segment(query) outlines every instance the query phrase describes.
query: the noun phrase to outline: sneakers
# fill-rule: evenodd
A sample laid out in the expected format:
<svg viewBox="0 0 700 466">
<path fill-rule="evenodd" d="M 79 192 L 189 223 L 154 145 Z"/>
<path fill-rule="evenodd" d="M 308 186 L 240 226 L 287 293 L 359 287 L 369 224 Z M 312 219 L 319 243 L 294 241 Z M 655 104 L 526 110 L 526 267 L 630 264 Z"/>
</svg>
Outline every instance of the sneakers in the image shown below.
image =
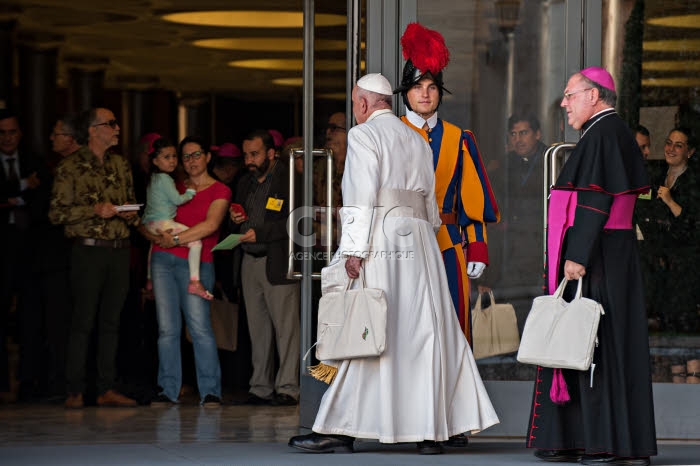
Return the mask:
<svg viewBox="0 0 700 466">
<path fill-rule="evenodd" d="M 163 392 L 152 399 L 149 406 L 156 408 L 163 407 L 168 407 L 175 406 L 176 402 L 167 397 Z"/>
<path fill-rule="evenodd" d="M 84 407 L 83 397 L 82 393 L 70 393 L 67 398 L 65 402 L 65 409 L 80 409 Z"/>
<path fill-rule="evenodd" d="M 202 399 L 201 405 L 204 407 L 220 407 L 221 405 L 221 398 L 211 394 L 207 394 L 203 400 Z"/>
<path fill-rule="evenodd" d="M 105 392 L 97 397 L 97 405 L 101 407 L 136 407 L 137 405 L 136 400 L 127 397 L 112 389 Z"/>
<path fill-rule="evenodd" d="M 214 297 L 209 291 L 205 289 L 201 282 L 198 280 L 190 280 L 187 291 L 191 294 L 199 296 L 207 300 L 212 300 Z"/>
</svg>

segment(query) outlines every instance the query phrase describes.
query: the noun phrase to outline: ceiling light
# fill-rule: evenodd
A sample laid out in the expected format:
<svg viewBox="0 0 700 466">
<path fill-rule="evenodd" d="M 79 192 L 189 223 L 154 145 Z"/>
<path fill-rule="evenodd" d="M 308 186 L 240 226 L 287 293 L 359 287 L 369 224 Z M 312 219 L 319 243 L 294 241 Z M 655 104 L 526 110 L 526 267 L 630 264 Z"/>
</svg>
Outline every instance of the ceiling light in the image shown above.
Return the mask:
<svg viewBox="0 0 700 466">
<path fill-rule="evenodd" d="M 653 87 L 700 87 L 700 78 L 652 78 L 648 79 L 642 79 L 642 86 Z"/>
<path fill-rule="evenodd" d="M 661 26 L 683 28 L 700 28 L 700 14 L 690 14 L 688 15 L 682 15 L 653 18 L 647 20 L 647 23 L 652 25 Z"/>
<path fill-rule="evenodd" d="M 282 70 L 297 71 L 303 70 L 303 59 L 249 59 L 247 60 L 237 60 L 228 62 L 228 66 L 244 68 Z M 347 64 L 345 60 L 314 60 L 314 70 L 333 71 L 345 71 Z"/>
<path fill-rule="evenodd" d="M 668 40 L 646 41 L 643 42 L 643 51 L 662 51 L 677 52 L 700 51 L 700 39 L 680 39 L 676 40 Z"/>
<path fill-rule="evenodd" d="M 661 60 L 659 61 L 647 61 L 643 62 L 642 67 L 643 71 L 700 71 L 700 60 L 673 61 L 671 60 Z"/>
<path fill-rule="evenodd" d="M 345 88 L 346 83 L 344 78 L 323 77 L 319 78 L 315 78 L 314 83 L 316 87 L 337 88 Z M 274 84 L 284 86 L 299 87 L 303 86 L 303 77 L 288 77 L 286 78 L 278 78 L 271 81 Z"/>
<path fill-rule="evenodd" d="M 178 23 L 195 25 L 250 28 L 303 28 L 303 13 L 288 11 L 257 11 L 215 10 L 213 11 L 197 11 L 173 13 L 163 15 L 162 20 Z M 333 26 L 346 26 L 346 17 L 342 15 L 316 13 L 314 22 L 316 27 Z"/>
<path fill-rule="evenodd" d="M 233 38 L 203 39 L 193 41 L 193 45 L 199 47 L 229 50 L 264 51 L 291 52 L 303 52 L 303 39 L 299 38 L 278 38 L 266 37 L 264 38 Z M 322 51 L 336 50 L 338 51 L 346 49 L 346 41 L 342 40 L 335 40 L 317 39 L 314 44 L 315 50 Z"/>
<path fill-rule="evenodd" d="M 303 84 L 303 80 L 302 76 L 297 78 L 281 78 L 273 79 L 272 82 L 274 84 L 284 86 L 301 87 Z"/>
<path fill-rule="evenodd" d="M 322 94 L 318 94 L 314 97 L 321 99 L 336 100 L 345 100 L 346 98 L 346 94 L 344 93 L 323 93 Z"/>
</svg>

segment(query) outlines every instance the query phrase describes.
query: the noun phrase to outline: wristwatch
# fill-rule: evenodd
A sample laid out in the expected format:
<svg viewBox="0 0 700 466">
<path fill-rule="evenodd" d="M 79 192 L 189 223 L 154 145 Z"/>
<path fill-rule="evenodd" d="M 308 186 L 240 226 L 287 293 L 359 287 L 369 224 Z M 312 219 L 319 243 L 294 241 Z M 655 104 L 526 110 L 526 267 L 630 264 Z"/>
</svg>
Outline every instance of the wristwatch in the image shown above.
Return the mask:
<svg viewBox="0 0 700 466">
<path fill-rule="evenodd" d="M 179 235 L 174 235 L 172 238 L 175 244 L 175 246 L 178 246 L 180 242 Z"/>
</svg>

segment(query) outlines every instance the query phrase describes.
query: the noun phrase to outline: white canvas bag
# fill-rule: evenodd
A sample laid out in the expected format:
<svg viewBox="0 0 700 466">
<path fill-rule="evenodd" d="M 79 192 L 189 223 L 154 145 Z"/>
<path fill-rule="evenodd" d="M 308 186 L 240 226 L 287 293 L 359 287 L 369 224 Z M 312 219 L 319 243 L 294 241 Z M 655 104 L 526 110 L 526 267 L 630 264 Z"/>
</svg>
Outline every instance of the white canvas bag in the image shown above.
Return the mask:
<svg viewBox="0 0 700 466">
<path fill-rule="evenodd" d="M 568 281 L 565 277 L 553 295 L 536 297 L 526 321 L 517 357 L 518 362 L 553 368 L 562 368 L 580 370 L 588 370 L 591 365 L 594 349 L 597 342 L 597 333 L 600 317 L 604 312 L 603 307 L 594 300 L 582 297 L 582 277 L 579 281 L 577 291 L 573 300 L 567 303 L 562 296 Z"/>
</svg>

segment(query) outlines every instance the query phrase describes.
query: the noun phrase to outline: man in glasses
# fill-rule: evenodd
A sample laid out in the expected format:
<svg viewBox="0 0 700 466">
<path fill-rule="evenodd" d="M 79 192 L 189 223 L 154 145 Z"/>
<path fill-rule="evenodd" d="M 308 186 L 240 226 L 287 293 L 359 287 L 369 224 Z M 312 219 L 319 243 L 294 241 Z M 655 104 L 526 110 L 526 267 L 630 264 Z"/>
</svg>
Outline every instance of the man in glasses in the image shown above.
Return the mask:
<svg viewBox="0 0 700 466">
<path fill-rule="evenodd" d="M 78 126 L 80 149 L 67 157 L 59 164 L 53 188 L 49 216 L 52 223 L 64 225 L 65 236 L 73 239 L 71 258 L 71 286 L 73 297 L 73 309 L 67 355 L 66 373 L 68 396 L 65 404 L 66 408 L 82 408 L 84 404 L 85 380 L 87 354 L 92 330 L 97 326 L 97 406 L 110 406 L 127 407 L 136 406 L 136 401 L 123 395 L 116 390 L 116 355 L 121 311 L 129 288 L 129 265 L 130 257 L 129 226 L 135 226 L 140 221 L 136 211 L 121 211 L 118 206 L 135 203 L 132 174 L 129 162 L 123 157 L 109 150 L 118 144 L 120 127 L 112 111 L 105 108 L 95 108 L 81 114 Z"/>
<path fill-rule="evenodd" d="M 39 269 L 39 289 L 34 291 L 41 294 L 43 302 L 50 303 L 45 314 L 34 317 L 36 336 L 41 337 L 42 327 L 45 334 L 46 344 L 49 349 L 49 358 L 45 361 L 48 395 L 51 399 L 64 396 L 66 388 L 65 373 L 65 358 L 68 326 L 70 319 L 71 304 L 69 272 L 71 241 L 63 235 L 63 225 L 52 225 L 48 220 L 49 199 L 57 165 L 66 157 L 80 149 L 76 134 L 76 114 L 65 114 L 58 118 L 49 137 L 52 143 L 52 154 L 47 158 L 52 177 L 46 188 L 46 197 L 42 199 L 43 207 L 42 241 L 36 243 L 36 250 L 41 262 Z"/>
<path fill-rule="evenodd" d="M 614 109 L 617 97 L 613 77 L 602 67 L 590 67 L 573 74 L 567 83 L 561 105 L 566 111 L 569 124 L 582 135 L 550 191 L 548 213 L 547 290 L 551 294 L 563 278 L 571 280 L 564 294 L 567 301 L 574 296 L 577 280 L 583 278 L 583 296 L 599 301 L 605 311 L 598 328 L 598 339 L 590 371 L 560 370 L 538 367 L 528 428 L 527 447 L 536 449 L 535 456 L 547 462 L 580 462 L 585 465 L 650 465 L 649 457 L 657 454 L 649 354 L 648 327 L 635 233 L 631 219 L 637 196 L 648 190 L 649 184 L 641 152 L 631 131 Z"/>
<path fill-rule="evenodd" d="M 347 139 L 346 114 L 342 112 L 338 112 L 332 114 L 329 118 L 325 131 L 325 136 L 324 147 L 333 151 L 334 169 L 332 181 L 332 193 L 333 205 L 337 207 L 342 205 L 342 201 L 341 184 L 344 171 L 347 148 Z M 325 162 L 318 159 L 314 166 L 314 201 L 315 205 L 323 206 L 326 205 L 326 166 Z"/>
</svg>

